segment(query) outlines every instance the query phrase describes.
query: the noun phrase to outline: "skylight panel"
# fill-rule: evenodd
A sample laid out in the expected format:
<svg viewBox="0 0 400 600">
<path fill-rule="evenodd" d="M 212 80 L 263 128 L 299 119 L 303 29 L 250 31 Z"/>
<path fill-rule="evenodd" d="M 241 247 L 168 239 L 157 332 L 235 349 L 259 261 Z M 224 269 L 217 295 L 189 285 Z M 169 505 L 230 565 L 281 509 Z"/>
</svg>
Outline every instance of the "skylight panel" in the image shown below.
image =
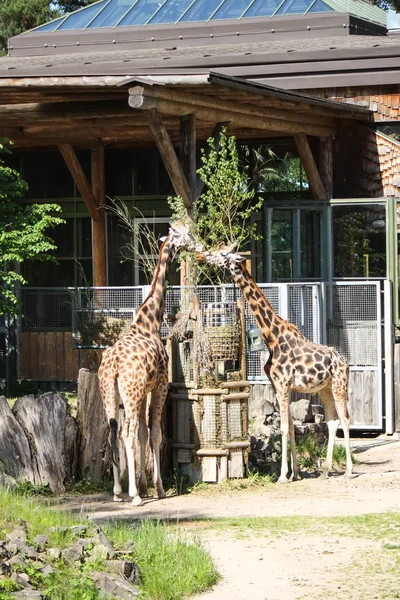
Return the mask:
<svg viewBox="0 0 400 600">
<path fill-rule="evenodd" d="M 90 28 L 112 27 L 116 25 L 132 7 L 132 0 L 111 0 L 109 4 L 104 8 L 88 26 Z"/>
<path fill-rule="evenodd" d="M 64 15 L 63 17 L 50 22 L 43 25 L 32 30 L 33 33 L 47 31 L 52 31 L 66 18 Z"/>
<path fill-rule="evenodd" d="M 278 10 L 277 9 L 276 15 L 295 14 L 301 14 L 305 13 L 308 8 L 309 4 L 309 0 L 286 0 Z"/>
<path fill-rule="evenodd" d="M 196 0 L 193 4 L 180 20 L 180 22 L 203 21 L 207 21 L 211 16 L 223 2 L 220 0 Z"/>
<path fill-rule="evenodd" d="M 307 13 L 320 12 L 324 12 L 333 11 L 333 9 L 329 6 L 322 0 L 314 0 L 316 1 L 311 4 L 311 6 L 307 12 Z"/>
<path fill-rule="evenodd" d="M 108 0 L 103 0 L 102 2 L 96 3 L 76 12 L 70 14 L 60 26 L 58 30 L 64 30 L 81 29 L 85 28 L 88 24 L 107 4 Z"/>
<path fill-rule="evenodd" d="M 212 20 L 225 19 L 238 19 L 244 13 L 251 3 L 249 0 L 226 0 L 223 4 L 212 17 Z"/>
<path fill-rule="evenodd" d="M 138 0 L 133 6 L 129 12 L 118 24 L 118 26 L 141 25 L 145 25 L 149 20 L 157 11 L 163 3 L 163 1 L 157 0 Z"/>
<path fill-rule="evenodd" d="M 281 4 L 281 0 L 255 0 L 250 6 L 248 10 L 244 13 L 243 17 L 257 17 L 270 16 L 274 14 L 276 10 Z"/>
<path fill-rule="evenodd" d="M 151 25 L 155 24 L 170 23 L 174 23 L 180 19 L 183 14 L 190 6 L 193 2 L 193 0 L 168 0 L 153 17 L 149 23 Z"/>
</svg>

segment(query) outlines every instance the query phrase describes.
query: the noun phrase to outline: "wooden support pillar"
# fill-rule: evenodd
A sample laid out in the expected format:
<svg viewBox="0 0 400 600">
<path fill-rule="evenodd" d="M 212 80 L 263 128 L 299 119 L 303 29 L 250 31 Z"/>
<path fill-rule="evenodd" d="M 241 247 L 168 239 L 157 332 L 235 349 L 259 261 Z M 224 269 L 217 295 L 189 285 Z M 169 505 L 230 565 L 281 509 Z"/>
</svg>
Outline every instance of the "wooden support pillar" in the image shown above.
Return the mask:
<svg viewBox="0 0 400 600">
<path fill-rule="evenodd" d="M 320 139 L 319 168 L 323 185 L 325 190 L 326 198 L 330 200 L 333 196 L 333 138 L 330 136 L 321 138 Z"/>
<path fill-rule="evenodd" d="M 312 194 L 315 199 L 326 199 L 326 193 L 316 164 L 306 135 L 304 133 L 294 134 L 295 141 L 299 155 L 305 169 L 309 181 Z"/>
<path fill-rule="evenodd" d="M 76 154 L 70 143 L 59 144 L 59 149 L 76 184 L 84 200 L 92 219 L 93 261 L 93 286 L 104 286 L 107 284 L 106 277 L 106 241 L 105 218 L 105 180 L 104 157 L 104 146 L 100 143 L 92 150 L 91 157 L 92 187 L 87 179 Z"/>
<path fill-rule="evenodd" d="M 188 211 L 192 208 L 192 200 L 191 191 L 175 151 L 172 142 L 159 113 L 156 109 L 151 109 L 146 112 L 149 127 L 153 135 L 158 149 L 177 195 L 181 197 Z"/>
<path fill-rule="evenodd" d="M 180 133 L 181 149 L 180 160 L 183 172 L 190 190 L 190 206 L 186 206 L 186 216 L 193 223 L 196 217 L 194 213 L 194 201 L 196 197 L 196 190 L 197 184 L 196 175 L 196 118 L 194 114 L 189 114 L 181 117 L 180 122 Z M 191 261 L 189 259 L 181 262 L 180 281 L 181 285 L 189 285 L 194 282 L 195 277 L 195 273 L 191 273 Z"/>
<path fill-rule="evenodd" d="M 96 287 L 103 287 L 107 285 L 107 262 L 106 239 L 106 217 L 105 210 L 106 200 L 105 179 L 104 146 L 100 142 L 96 147 L 91 150 L 91 166 L 92 188 L 97 205 L 98 219 L 92 221 L 93 274 L 93 285 Z"/>
</svg>

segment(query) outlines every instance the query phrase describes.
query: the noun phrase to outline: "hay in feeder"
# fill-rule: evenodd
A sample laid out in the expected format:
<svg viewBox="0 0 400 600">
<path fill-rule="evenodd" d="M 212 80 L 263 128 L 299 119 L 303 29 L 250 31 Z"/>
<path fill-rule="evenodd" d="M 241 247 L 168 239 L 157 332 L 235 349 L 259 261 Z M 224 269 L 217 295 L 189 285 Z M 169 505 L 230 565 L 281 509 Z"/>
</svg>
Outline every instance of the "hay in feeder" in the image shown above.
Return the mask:
<svg viewBox="0 0 400 600">
<path fill-rule="evenodd" d="M 220 325 L 222 326 L 206 327 L 204 329 L 204 336 L 210 348 L 211 354 L 214 360 L 220 361 L 237 360 L 240 343 L 238 333 L 238 328 L 233 325 Z"/>
</svg>

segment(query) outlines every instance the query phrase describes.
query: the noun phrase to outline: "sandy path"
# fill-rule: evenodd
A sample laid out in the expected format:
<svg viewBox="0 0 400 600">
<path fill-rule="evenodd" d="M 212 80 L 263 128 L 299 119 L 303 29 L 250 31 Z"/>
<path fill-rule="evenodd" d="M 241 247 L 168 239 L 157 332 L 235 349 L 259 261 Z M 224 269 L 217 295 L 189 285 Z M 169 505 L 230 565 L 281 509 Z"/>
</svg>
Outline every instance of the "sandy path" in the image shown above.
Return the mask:
<svg viewBox="0 0 400 600">
<path fill-rule="evenodd" d="M 358 462 L 354 468 L 355 477 L 348 481 L 341 477 L 306 479 L 283 486 L 275 485 L 256 493 L 238 492 L 229 494 L 191 495 L 170 498 L 160 501 L 149 499 L 142 508 L 133 508 L 127 503 L 114 503 L 104 496 L 82 498 L 65 498 L 64 502 L 73 510 L 83 510 L 99 521 L 112 518 L 125 519 L 155 518 L 181 520 L 224 517 L 313 516 L 334 516 L 357 515 L 400 510 L 400 442 L 383 440 L 352 441 L 353 449 L 357 454 Z M 355 573 L 353 580 L 350 566 L 358 557 L 378 556 L 381 551 L 381 543 L 337 536 L 327 538 L 317 532 L 312 537 L 297 533 L 271 538 L 261 535 L 238 539 L 226 530 L 221 535 L 210 527 L 201 532 L 202 539 L 212 555 L 222 578 L 215 589 L 191 600 L 303 600 L 328 598 L 334 600 L 371 600 L 375 598 L 391 598 L 390 591 L 393 581 L 384 581 L 385 597 L 374 591 L 376 576 L 361 581 Z M 181 526 L 190 529 L 190 522 Z"/>
</svg>

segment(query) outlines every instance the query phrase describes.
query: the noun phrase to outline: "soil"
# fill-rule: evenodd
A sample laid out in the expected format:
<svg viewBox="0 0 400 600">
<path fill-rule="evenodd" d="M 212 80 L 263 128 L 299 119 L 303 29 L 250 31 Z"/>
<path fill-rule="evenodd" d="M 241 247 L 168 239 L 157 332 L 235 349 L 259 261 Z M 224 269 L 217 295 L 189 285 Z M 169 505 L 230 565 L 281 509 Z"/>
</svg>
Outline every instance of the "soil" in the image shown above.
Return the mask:
<svg viewBox="0 0 400 600">
<path fill-rule="evenodd" d="M 315 530 L 311 536 L 297 531 L 269 537 L 261 533 L 241 537 L 235 536 L 228 527 L 219 533 L 211 524 L 199 529 L 200 536 L 213 557 L 222 579 L 212 591 L 192 598 L 192 600 L 297 600 L 304 599 L 371 600 L 375 598 L 400 598 L 399 569 L 378 571 L 382 541 L 339 536 L 334 531 L 322 534 Z M 354 478 L 347 480 L 342 476 L 307 478 L 284 485 L 272 485 L 255 492 L 244 491 L 225 493 L 194 494 L 171 497 L 164 500 L 146 499 L 144 507 L 136 508 L 127 503 L 112 503 L 106 496 L 65 498 L 64 502 L 73 510 L 82 510 L 97 520 L 157 518 L 183 521 L 182 527 L 193 530 L 199 526 L 190 520 L 224 517 L 243 517 L 312 516 L 329 517 L 400 511 L 400 442 L 382 437 L 368 440 L 352 440 L 352 447 L 358 462 L 354 465 Z"/>
</svg>

